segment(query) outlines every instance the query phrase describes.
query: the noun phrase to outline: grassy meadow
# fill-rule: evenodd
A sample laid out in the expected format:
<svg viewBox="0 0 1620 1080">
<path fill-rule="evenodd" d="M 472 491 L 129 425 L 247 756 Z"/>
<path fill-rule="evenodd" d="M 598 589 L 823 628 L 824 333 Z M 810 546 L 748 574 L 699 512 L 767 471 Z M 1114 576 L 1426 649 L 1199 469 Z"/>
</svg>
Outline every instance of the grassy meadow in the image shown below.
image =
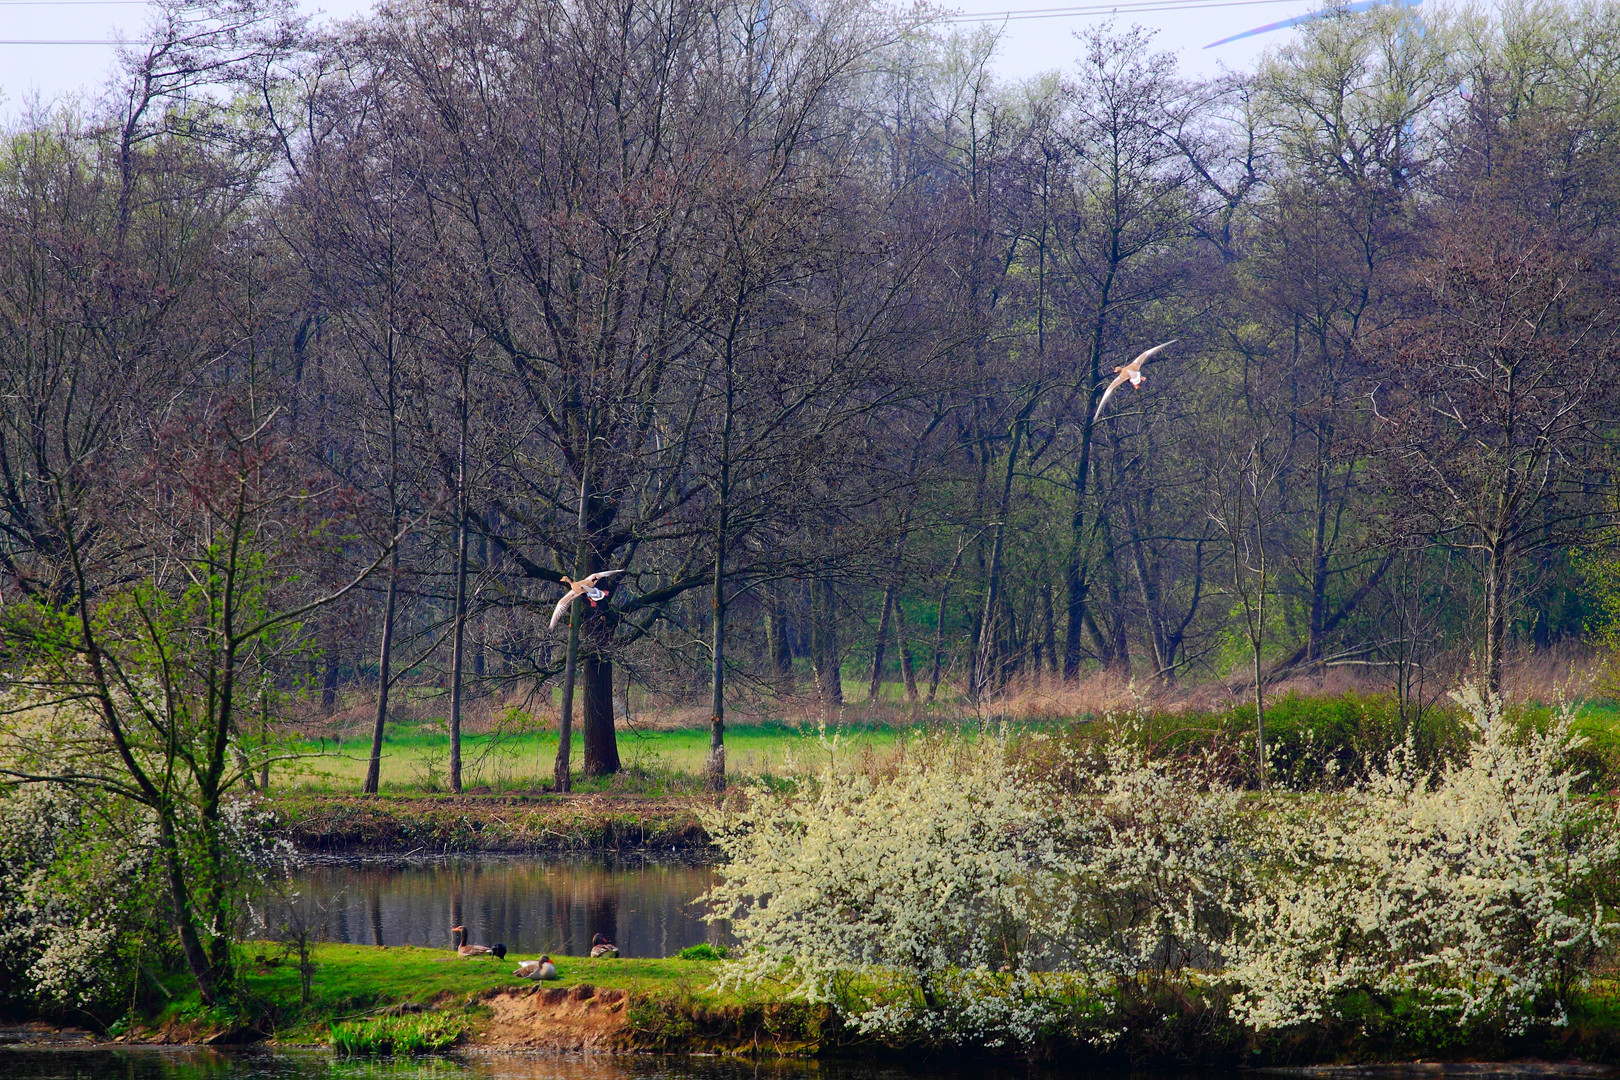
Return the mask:
<svg viewBox="0 0 1620 1080">
<path fill-rule="evenodd" d="M 1095 742 L 1123 731 L 1162 755 L 1208 749 L 1239 759 L 1253 751 L 1254 705 L 1221 701 L 1068 703 L 1053 694 L 971 712 L 960 701 L 907 710 L 897 683 L 875 705 L 849 706 L 825 721 L 803 704 L 788 703 L 775 714 L 757 705 L 726 726 L 727 767 L 734 778 L 767 780 L 820 765 L 834 747 L 843 763 L 868 764 L 885 761 L 907 740 L 931 731 L 975 732 L 1005 722 L 1015 731 L 1059 733 Z M 1414 710 L 1386 694 L 1354 691 L 1325 694 L 1288 691 L 1267 701 L 1267 738 L 1274 769 L 1280 777 L 1308 785 L 1336 768 L 1350 768 L 1410 742 L 1422 762 L 1456 756 L 1469 739 L 1459 709 L 1445 698 Z M 622 773 L 605 779 L 576 776 L 575 791 L 655 797 L 700 792 L 710 737 L 705 718 L 696 710 L 641 713 L 639 720 L 618 725 Z M 512 708 L 486 709 L 463 727 L 463 789 L 530 794 L 549 784 L 557 748 L 554 720 Z M 281 793 L 338 794 L 358 792 L 365 774 L 371 742 L 364 723 L 323 724 L 328 734 L 286 733 L 278 741 L 270 788 Z M 430 795 L 448 791 L 449 736 L 446 719 L 418 706 L 419 715 L 388 724 L 381 766 L 381 791 L 397 795 Z M 1595 698 L 1576 702 L 1577 730 L 1589 741 L 1582 762 L 1600 789 L 1620 787 L 1620 702 Z M 1509 710 L 1516 723 L 1535 723 L 1550 716 L 1553 706 L 1529 701 Z M 582 739 L 575 733 L 572 756 L 576 771 L 583 759 Z"/>
<path fill-rule="evenodd" d="M 576 778 L 575 790 L 632 793 L 642 795 L 680 794 L 696 788 L 709 752 L 709 731 L 705 728 L 669 728 L 638 732 L 620 727 L 617 740 L 624 772 L 615 779 Z M 463 734 L 463 788 L 488 786 L 492 791 L 527 791 L 550 782 L 558 744 L 555 730 Z M 291 756 L 271 769 L 272 790 L 307 793 L 347 793 L 359 790 L 366 772 L 370 743 L 369 737 L 286 738 L 279 753 Z M 380 789 L 390 794 L 430 794 L 446 791 L 450 741 L 442 723 L 389 724 L 381 763 Z M 780 776 L 792 760 L 804 763 L 825 752 L 815 730 L 779 721 L 729 726 L 726 735 L 728 770 L 734 776 L 754 778 Z M 836 736 L 845 751 L 881 755 L 890 752 L 908 729 L 901 726 L 862 724 L 829 728 L 828 738 Z M 571 753 L 576 770 L 583 758 L 583 742 L 576 732 Z"/>
</svg>

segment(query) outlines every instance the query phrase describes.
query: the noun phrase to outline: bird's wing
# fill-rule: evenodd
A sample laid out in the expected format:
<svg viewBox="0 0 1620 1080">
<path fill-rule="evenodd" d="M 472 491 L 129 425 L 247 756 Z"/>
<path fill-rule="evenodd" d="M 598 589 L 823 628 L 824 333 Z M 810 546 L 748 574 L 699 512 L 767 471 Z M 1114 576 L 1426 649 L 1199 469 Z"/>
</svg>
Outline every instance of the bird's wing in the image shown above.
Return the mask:
<svg viewBox="0 0 1620 1080">
<path fill-rule="evenodd" d="M 586 583 L 593 585 L 600 579 L 608 576 L 624 572 L 624 568 L 599 571 L 590 575 L 582 580 Z"/>
<path fill-rule="evenodd" d="M 1100 399 L 1094 417 L 1094 423 L 1100 415 L 1105 404 L 1119 386 L 1129 379 L 1130 375 L 1129 370 L 1121 369 L 1120 373 L 1111 382 Z"/>
<path fill-rule="evenodd" d="M 570 604 L 579 594 L 571 589 L 557 603 L 550 621 L 550 628 L 554 629 Z"/>
<path fill-rule="evenodd" d="M 1175 343 L 1180 339 L 1172 339 L 1142 352 L 1125 367 L 1129 369 L 1139 370 L 1143 362 L 1170 345 Z"/>
</svg>

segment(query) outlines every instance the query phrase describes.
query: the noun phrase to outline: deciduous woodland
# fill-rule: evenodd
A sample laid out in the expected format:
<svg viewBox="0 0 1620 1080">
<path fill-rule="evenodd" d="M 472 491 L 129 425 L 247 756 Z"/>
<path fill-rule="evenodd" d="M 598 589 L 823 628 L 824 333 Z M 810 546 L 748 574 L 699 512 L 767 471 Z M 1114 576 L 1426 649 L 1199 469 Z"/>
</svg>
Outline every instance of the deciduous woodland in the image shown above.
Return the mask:
<svg viewBox="0 0 1620 1080">
<path fill-rule="evenodd" d="M 276 853 L 249 798 L 284 764 L 292 722 L 359 709 L 371 745 L 355 790 L 375 794 L 399 711 L 430 699 L 449 740 L 434 783 L 457 794 L 476 783 L 462 743 L 494 714 L 562 735 L 529 784 L 558 792 L 617 771 L 626 712 L 685 709 L 705 724 L 704 783 L 725 790 L 727 710 L 805 706 L 829 718 L 867 702 L 993 717 L 1012 694 L 1102 677 L 1144 689 L 1218 684 L 1248 704 L 1254 737 L 1218 781 L 1221 800 L 1286 780 L 1266 752 L 1267 689 L 1298 675 L 1350 669 L 1411 721 L 1467 679 L 1491 716 L 1517 662 L 1564 646 L 1602 657 L 1620 632 L 1615 451 L 1620 445 L 1620 7 L 1606 3 L 1329 13 L 1245 71 L 1192 80 L 1143 31 L 1110 25 L 1078 34 L 1073 66 L 1023 83 L 994 75 L 995 38 L 864 0 L 399 0 L 333 29 L 306 25 L 286 0 L 165 3 L 101 95 L 16 113 L 0 148 L 0 801 L 50 833 L 53 852 L 114 852 L 82 863 L 11 862 L 0 897 L 81 872 L 82 917 L 45 902 L 0 910 L 41 987 L 96 949 L 118 954 L 125 1001 L 150 947 L 190 974 L 210 1007 L 239 993 L 230 937 L 244 887 Z M 1571 971 L 1556 949 L 1512 985 L 1514 1024 Z M 1319 1016 L 1322 991 L 1244 998 L 1251 1018 Z M 1480 723 L 1422 768 L 1489 771 Z M 930 952 L 918 1001 L 977 985 Z M 1546 772 L 1550 836 L 1565 828 L 1569 774 Z M 1494 1009 L 1473 968 L 1436 992 Z M 29 910 L 82 929 L 51 954 Z M 119 908 L 160 913 L 147 938 L 116 930 Z M 1118 367 L 1166 341 L 1130 383 L 1101 400 Z M 1039 809 L 1007 790 L 1009 830 Z M 1254 943 L 1251 971 L 1288 966 Z M 832 960 L 802 984 L 830 995 Z M 567 583 L 610 571 L 567 605 Z"/>
</svg>

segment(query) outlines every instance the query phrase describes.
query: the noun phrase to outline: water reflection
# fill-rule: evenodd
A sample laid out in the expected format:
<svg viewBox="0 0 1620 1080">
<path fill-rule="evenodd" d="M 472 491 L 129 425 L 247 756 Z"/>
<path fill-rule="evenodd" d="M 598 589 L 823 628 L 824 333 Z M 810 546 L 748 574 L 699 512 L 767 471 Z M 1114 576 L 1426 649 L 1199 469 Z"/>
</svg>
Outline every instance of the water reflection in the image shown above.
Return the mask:
<svg viewBox="0 0 1620 1080">
<path fill-rule="evenodd" d="M 173 1050 L 150 1048 L 111 1051 L 103 1049 L 48 1050 L 0 1048 L 0 1080 L 932 1080 L 969 1076 L 968 1071 L 925 1066 L 910 1069 L 853 1062 L 780 1061 L 755 1063 L 713 1058 L 573 1056 L 471 1053 L 454 1057 L 423 1057 L 407 1059 L 341 1059 L 319 1051 L 252 1051 L 218 1052 L 197 1049 Z M 973 1067 L 972 1080 L 1032 1075 L 1021 1070 L 1006 1071 Z"/>
<path fill-rule="evenodd" d="M 481 857 L 389 862 L 325 863 L 302 868 L 296 879 L 303 914 L 317 939 L 349 943 L 449 947 L 451 926 L 466 925 L 470 942 L 489 945 L 499 941 L 514 953 L 586 954 L 593 935 L 600 932 L 616 943 L 625 957 L 664 957 L 699 942 L 724 943 L 725 934 L 705 923 L 693 901 L 709 887 L 714 872 L 707 866 L 611 858 L 538 859 Z"/>
</svg>

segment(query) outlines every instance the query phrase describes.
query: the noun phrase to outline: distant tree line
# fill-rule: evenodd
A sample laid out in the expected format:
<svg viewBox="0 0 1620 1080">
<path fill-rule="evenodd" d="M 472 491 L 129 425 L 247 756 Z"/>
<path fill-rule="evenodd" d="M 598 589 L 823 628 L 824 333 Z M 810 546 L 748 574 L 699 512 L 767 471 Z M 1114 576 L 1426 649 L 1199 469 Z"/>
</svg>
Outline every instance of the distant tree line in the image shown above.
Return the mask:
<svg viewBox="0 0 1620 1080">
<path fill-rule="evenodd" d="M 1384 10 L 1313 21 L 1251 72 L 1191 81 L 1140 30 L 1081 33 L 1073 68 L 1018 84 L 993 77 L 994 35 L 962 35 L 861 0 L 759 6 L 719 0 L 458 0 L 389 3 L 367 18 L 316 33 L 277 0 L 163 10 L 103 104 L 33 111 L 6 130 L 0 182 L 0 650 L 30 709 L 69 702 L 96 718 L 97 762 L 78 778 L 165 807 L 188 771 L 205 817 L 265 763 L 266 734 L 296 679 L 331 706 L 344 691 L 374 700 L 373 792 L 386 719 L 403 685 L 445 687 L 453 742 L 448 784 L 460 791 L 459 724 L 469 695 L 562 686 L 563 717 L 582 731 L 586 774 L 616 771 L 615 698 L 630 681 L 709 706 L 715 783 L 723 786 L 725 706 L 739 691 L 814 694 L 830 707 L 898 683 L 911 701 L 933 700 L 947 680 L 975 698 L 1102 671 L 1165 682 L 1220 677 L 1255 687 L 1300 668 L 1365 665 L 1405 695 L 1437 664 L 1472 665 L 1495 688 L 1509 649 L 1578 637 L 1603 614 L 1594 575 L 1612 522 L 1620 194 L 1620 6 L 1515 7 L 1499 19 Z M 549 630 L 561 578 L 620 568 L 605 603 L 578 603 Z M 1168 338 L 1141 386 L 1096 407 L 1115 366 Z M 60 759 L 12 771 L 33 779 L 77 773 Z"/>
</svg>

